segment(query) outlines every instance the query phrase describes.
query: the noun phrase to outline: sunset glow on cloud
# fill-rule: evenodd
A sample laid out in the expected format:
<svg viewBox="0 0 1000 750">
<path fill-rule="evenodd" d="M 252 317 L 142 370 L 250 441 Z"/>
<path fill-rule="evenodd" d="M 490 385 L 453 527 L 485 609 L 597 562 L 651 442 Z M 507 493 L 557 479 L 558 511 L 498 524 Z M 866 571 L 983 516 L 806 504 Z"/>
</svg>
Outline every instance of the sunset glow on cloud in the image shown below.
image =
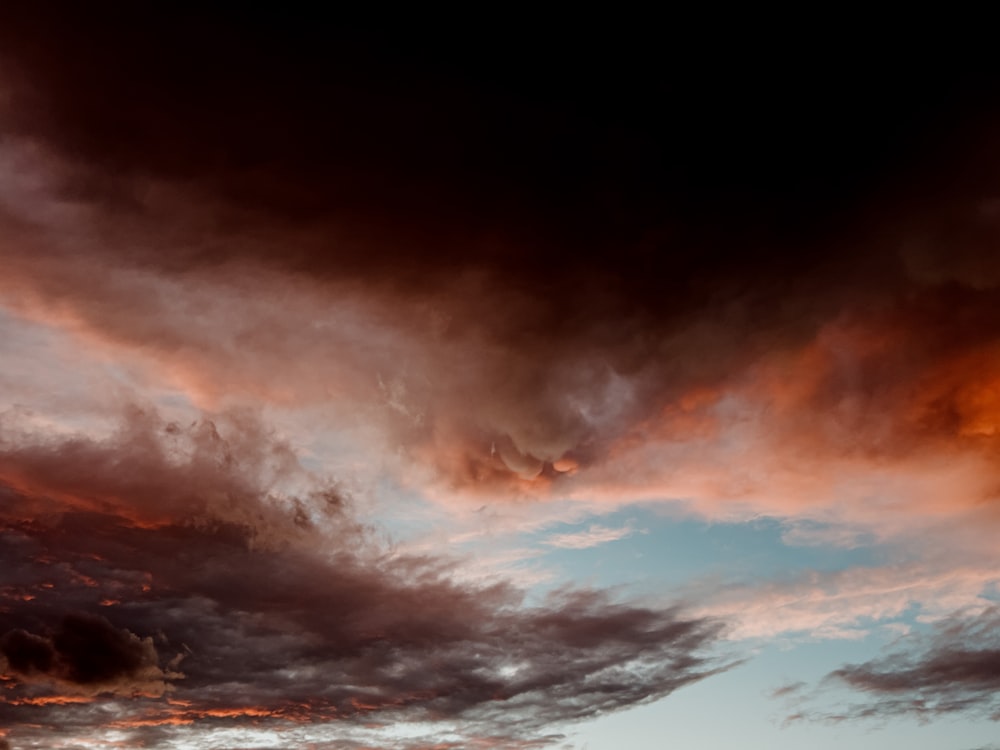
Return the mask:
<svg viewBox="0 0 1000 750">
<path fill-rule="evenodd" d="M 799 87 L 793 71 L 733 46 L 713 69 L 639 28 L 603 29 L 604 47 L 535 27 L 518 31 L 519 61 L 497 41 L 342 25 L 317 17 L 72 3 L 0 14 L 0 750 L 51 748 L 568 749 L 691 747 L 992 748 L 1000 729 L 1000 560 L 1000 204 L 995 187 L 998 86 L 984 71 L 952 70 L 930 81 L 916 68 L 852 72 L 821 53 L 805 60 L 812 85 Z"/>
</svg>

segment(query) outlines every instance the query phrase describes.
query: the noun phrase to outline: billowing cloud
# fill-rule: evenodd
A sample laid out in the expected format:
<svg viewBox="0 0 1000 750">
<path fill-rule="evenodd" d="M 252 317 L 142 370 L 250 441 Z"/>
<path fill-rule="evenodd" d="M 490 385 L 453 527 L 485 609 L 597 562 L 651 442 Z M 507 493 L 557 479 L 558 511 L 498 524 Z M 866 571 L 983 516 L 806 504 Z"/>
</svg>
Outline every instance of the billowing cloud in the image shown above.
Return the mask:
<svg viewBox="0 0 1000 750">
<path fill-rule="evenodd" d="M 71 614 L 63 618 L 52 634 L 44 636 L 18 629 L 8 631 L 0 639 L 0 653 L 6 661 L 6 677 L 30 684 L 37 681 L 74 692 L 159 697 L 165 692 L 168 680 L 184 676 L 176 673 L 166 673 L 159 668 L 157 654 L 151 638 L 141 639 L 126 630 L 118 630 L 105 618 L 93 615 Z"/>
<path fill-rule="evenodd" d="M 328 259 L 337 227 L 320 222 L 300 231 L 247 216 L 231 231 L 199 213 L 207 202 L 222 213 L 241 210 L 222 199 L 186 193 L 184 184 L 162 182 L 148 192 L 143 212 L 112 212 L 96 200 L 62 198 L 63 184 L 77 168 L 58 158 L 52 167 L 27 157 L 26 172 L 43 176 L 32 206 L 9 205 L 8 269 L 0 292 L 10 310 L 74 335 L 90 349 L 133 369 L 140 381 L 170 386 L 204 407 L 263 402 L 288 410 L 323 410 L 344 430 L 354 430 L 402 481 L 446 496 L 682 498 L 709 516 L 772 513 L 869 524 L 889 532 L 928 515 L 947 515 L 981 507 L 995 496 L 997 332 L 993 289 L 912 277 L 901 255 L 878 247 L 871 252 L 882 261 L 867 279 L 845 259 L 824 274 L 810 269 L 745 289 L 727 277 L 747 270 L 738 252 L 703 279 L 705 298 L 678 299 L 676 307 L 642 302 L 629 289 L 597 291 L 599 305 L 589 307 L 596 274 L 542 295 L 486 262 L 413 288 L 400 289 L 376 275 L 287 268 L 285 247 L 301 247 L 306 258 Z M 207 242 L 223 254 L 209 263 L 186 254 Z M 576 310 L 572 322 L 560 320 L 560 310 Z M 941 321 L 962 319 L 960 333 Z M 781 305 L 771 304 L 779 284 Z"/>
<path fill-rule="evenodd" d="M 997 370 L 995 275 L 982 250 L 997 230 L 991 198 L 962 183 L 947 197 L 934 192 L 941 176 L 925 169 L 921 216 L 868 218 L 865 181 L 879 175 L 886 142 L 847 128 L 857 147 L 824 164 L 846 182 L 800 174 L 798 156 L 785 164 L 796 178 L 762 193 L 743 188 L 746 155 L 723 147 L 744 133 L 708 138 L 731 113 L 698 105 L 661 118 L 626 105 L 623 125 L 578 116 L 572 96 L 568 103 L 512 106 L 510 90 L 469 87 L 444 72 L 401 86 L 402 64 L 357 40 L 329 41 L 294 22 L 278 27 L 257 17 L 200 19 L 194 26 L 221 30 L 202 38 L 177 17 L 150 20 L 127 11 L 105 24 L 89 11 L 52 24 L 27 12 L 11 13 L 7 59 L 3 202 L 4 306 L 62 328 L 214 409 L 222 401 L 261 401 L 289 407 L 331 409 L 343 427 L 377 424 L 376 450 L 402 459 L 396 471 L 413 484 L 453 496 L 650 495 L 693 498 L 715 516 L 742 502 L 767 512 L 821 514 L 842 500 L 859 507 L 874 490 L 894 502 L 927 480 L 900 487 L 898 477 L 936 457 L 954 469 L 944 479 L 971 505 L 991 496 Z M 894 90 L 910 127 L 919 128 L 929 90 Z M 830 239 L 827 212 L 844 211 L 848 202 L 857 226 Z M 795 141 L 753 128 L 754 154 Z M 694 204 L 686 189 L 705 170 L 717 176 Z M 142 45 L 116 32 L 127 19 L 146 31 Z M 754 179 L 772 180 L 779 162 L 769 157 Z M 812 217 L 801 203 L 803 191 L 822 197 Z M 167 61 L 182 37 L 185 63 Z M 565 145 L 567 118 L 579 134 Z M 834 500 L 821 492 L 836 478 Z M 32 44 L 44 32 L 49 52 Z"/>
<path fill-rule="evenodd" d="M 162 12 L 115 3 L 63 9 L 0 8 L 0 389 L 10 406 L 0 417 L 0 616 L 4 673 L 0 718 L 30 747 L 58 708 L 63 739 L 98 725 L 156 747 L 202 723 L 234 732 L 276 726 L 292 745 L 324 747 L 313 726 L 328 722 L 363 749 L 365 725 L 453 723 L 455 736 L 392 739 L 400 747 L 530 746 L 550 741 L 549 726 L 652 700 L 722 667 L 709 655 L 727 618 L 736 637 L 860 636 L 869 622 L 978 602 L 996 575 L 1000 431 L 1000 274 L 993 255 L 1000 219 L 993 188 L 967 176 L 994 168 L 975 137 L 954 138 L 955 127 L 986 102 L 933 76 L 814 77 L 810 86 L 750 70 L 757 51 L 695 84 L 688 58 L 658 37 L 614 55 L 572 33 L 494 49 L 477 34 L 447 39 L 315 24 L 300 15 Z M 881 566 L 791 575 L 779 582 L 692 585 L 697 601 L 682 611 L 621 602 L 590 590 L 561 590 L 540 603 L 509 581 L 472 576 L 432 546 L 403 555 L 351 498 L 376 506 L 386 488 L 443 516 L 532 517 L 540 548 L 582 549 L 627 537 L 632 529 L 598 523 L 574 535 L 550 530 L 635 501 L 669 501 L 702 518 L 737 522 L 763 514 L 787 521 L 786 544 L 911 546 Z M 891 663 L 839 677 L 875 694 Z M 122 403 L 151 404 L 110 425 Z"/>
<path fill-rule="evenodd" d="M 532 737 L 551 724 L 577 720 L 652 700 L 727 666 L 711 654 L 722 630 L 718 621 L 616 601 L 597 591 L 563 589 L 538 604 L 525 604 L 522 592 L 501 581 L 460 585 L 449 574 L 456 562 L 446 558 L 393 556 L 351 518 L 346 499 L 323 492 L 291 498 L 275 488 L 289 472 L 284 450 L 242 417 L 182 428 L 133 411 L 121 433 L 110 440 L 21 438 L 16 445 L 5 443 L 2 530 L 4 554 L 0 646 L 4 667 L 3 722 L 20 736 L 43 737 L 31 726 L 52 726 L 51 732 L 157 729 L 160 733 L 191 726 L 344 724 L 347 730 L 412 722 L 452 722 L 464 736 Z"/>
</svg>

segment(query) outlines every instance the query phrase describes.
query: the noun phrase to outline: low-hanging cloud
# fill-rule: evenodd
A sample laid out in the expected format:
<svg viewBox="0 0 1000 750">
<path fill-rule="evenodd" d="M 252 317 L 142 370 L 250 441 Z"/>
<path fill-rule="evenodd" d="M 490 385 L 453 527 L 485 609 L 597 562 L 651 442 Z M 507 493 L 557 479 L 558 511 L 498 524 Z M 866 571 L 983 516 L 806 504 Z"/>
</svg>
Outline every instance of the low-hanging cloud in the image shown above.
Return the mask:
<svg viewBox="0 0 1000 750">
<path fill-rule="evenodd" d="M 306 495 L 294 501 L 267 488 L 278 479 L 266 469 L 274 454 L 266 433 L 252 432 L 244 418 L 213 423 L 208 440 L 201 425 L 184 429 L 163 423 L 147 412 L 133 412 L 121 435 L 102 442 L 86 438 L 8 442 L 2 449 L 4 572 L 1 646 L 7 690 L 0 711 L 4 724 L 25 738 L 46 736 L 31 726 L 52 726 L 51 732 L 155 729 L 165 737 L 192 725 L 240 727 L 249 721 L 281 727 L 330 723 L 331 730 L 404 722 L 453 722 L 471 737 L 506 736 L 527 741 L 550 725 L 583 719 L 659 698 L 728 666 L 713 653 L 723 630 L 720 621 L 618 601 L 599 591 L 564 589 L 538 604 L 525 604 L 522 592 L 506 582 L 459 584 L 449 574 L 455 563 L 444 558 L 393 556 L 350 519 L 349 502 L 342 497 L 331 518 L 326 494 Z"/>
<path fill-rule="evenodd" d="M 37 682 L 74 693 L 91 694 L 141 695 L 160 698 L 166 690 L 168 681 L 184 675 L 165 672 L 157 665 L 159 660 L 151 638 L 141 639 L 129 631 L 116 629 L 105 617 L 83 614 L 66 615 L 51 634 L 41 635 L 18 629 L 8 631 L 0 639 L 0 653 L 6 661 L 7 676 L 28 684 Z"/>
</svg>

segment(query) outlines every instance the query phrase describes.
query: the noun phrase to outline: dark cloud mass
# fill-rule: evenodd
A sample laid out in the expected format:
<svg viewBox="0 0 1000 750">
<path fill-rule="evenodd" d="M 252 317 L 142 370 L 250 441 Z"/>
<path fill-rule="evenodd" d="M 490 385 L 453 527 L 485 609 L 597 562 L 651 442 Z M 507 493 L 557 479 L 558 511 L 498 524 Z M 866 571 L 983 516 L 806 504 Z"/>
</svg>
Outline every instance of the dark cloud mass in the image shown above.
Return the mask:
<svg viewBox="0 0 1000 750">
<path fill-rule="evenodd" d="M 211 32 L 174 71 L 157 45 L 175 44 L 166 30 L 127 44 L 122 58 L 89 54 L 113 25 L 93 37 L 68 21 L 54 31 L 69 37 L 55 57 L 25 48 L 32 34 L 12 40 L 11 148 L 47 175 L 39 196 L 21 186 L 2 217 L 12 237 L 3 295 L 21 313 L 70 326 L 84 337 L 146 359 L 181 386 L 208 399 L 229 396 L 289 403 L 322 403 L 333 390 L 344 403 L 387 404 L 385 432 L 419 464 L 432 467 L 448 485 L 472 492 L 538 478 L 537 488 L 564 478 L 554 465 L 602 466 L 622 443 L 672 433 L 667 415 L 694 392 L 738 391 L 760 375 L 755 366 L 768 357 L 790 357 L 797 381 L 814 384 L 769 432 L 779 436 L 806 428 L 822 439 L 813 416 L 833 404 L 874 404 L 848 411 L 843 435 L 870 437 L 873 451 L 992 419 L 992 408 L 975 394 L 992 383 L 996 360 L 988 346 L 998 332 L 995 275 L 941 239 L 942 226 L 963 225 L 973 249 L 995 235 L 995 219 L 975 191 L 914 225 L 911 217 L 866 232 L 863 206 L 829 229 L 795 201 L 817 190 L 816 211 L 838 203 L 823 192 L 839 182 L 821 169 L 815 184 L 756 190 L 741 170 L 719 153 L 740 128 L 717 139 L 703 134 L 707 122 L 733 122 L 732 115 L 680 93 L 645 91 L 642 96 L 671 102 L 696 139 L 633 113 L 622 127 L 643 142 L 656 131 L 659 147 L 702 153 L 718 175 L 694 207 L 686 204 L 691 174 L 673 171 L 673 151 L 645 174 L 646 154 L 633 155 L 620 179 L 604 161 L 602 139 L 619 126 L 577 112 L 584 91 L 552 113 L 523 114 L 532 98 L 506 78 L 482 90 L 440 71 L 414 93 L 428 121 L 413 116 L 402 93 L 373 94 L 407 67 L 391 55 L 359 73 L 341 59 L 325 67 L 297 57 L 255 58 L 236 29 L 232 55 L 221 55 Z M 877 167 L 844 143 L 835 162 L 852 164 L 857 185 L 840 197 L 863 204 L 866 191 L 878 191 Z M 596 172 L 585 179 L 550 159 L 551 123 L 563 122 L 574 139 L 572 157 Z M 293 208 L 321 201 L 307 216 L 290 215 L 277 197 L 242 194 L 256 180 L 268 189 L 291 184 Z M 983 383 L 965 383 L 946 366 L 969 357 L 984 357 Z M 776 164 L 798 164 L 787 143 L 764 140 L 757 148 Z M 836 127 L 819 116 L 795 137 L 827 144 Z M 531 187 L 547 180 L 568 205 L 564 212 Z M 798 105 L 776 105 L 764 94 L 763 109 L 778 122 Z M 436 154 L 437 139 L 454 144 L 464 157 L 451 161 Z M 819 449 L 838 455 L 850 450 L 836 431 Z M 829 359 L 795 361 L 799 351 L 830 346 Z M 497 157 L 497 164 L 476 162 L 508 147 L 525 162 Z M 694 416 L 709 422 L 718 399 L 707 398 Z M 96 89 L 108 100 L 101 106 L 73 97 Z M 269 130 L 257 107 L 289 121 Z M 887 122 L 912 122 L 905 110 L 881 113 Z M 622 208 L 594 206 L 610 190 Z M 869 346 L 882 336 L 895 338 L 892 349 Z M 413 167 L 395 152 L 429 159 Z M 523 133 L 506 118 L 527 117 Z"/>
<path fill-rule="evenodd" d="M 127 631 L 116 630 L 104 617 L 81 614 L 70 614 L 63 618 L 51 636 L 43 637 L 18 629 L 8 631 L 0 640 L 0 652 L 6 660 L 8 671 L 18 680 L 29 682 L 35 679 L 67 684 L 72 687 L 110 692 L 139 692 L 142 684 L 130 682 L 145 672 L 164 677 L 156 665 L 156 657 L 151 640 L 143 641 Z"/>
<path fill-rule="evenodd" d="M 680 612 L 619 603 L 596 591 L 562 590 L 538 605 L 526 605 L 520 591 L 506 584 L 462 585 L 452 581 L 446 559 L 396 557 L 381 549 L 345 513 L 342 499 L 331 512 L 326 494 L 290 502 L 268 486 L 247 486 L 267 474 L 256 464 L 275 451 L 243 435 L 231 443 L 219 433 L 243 426 L 241 421 L 210 428 L 214 439 L 203 444 L 204 426 L 183 430 L 136 411 L 121 435 L 102 444 L 79 439 L 5 446 L 2 516 L 3 561 L 0 651 L 4 686 L 0 722 L 26 741 L 111 728 L 136 731 L 134 742 L 150 727 L 167 738 L 171 727 L 273 725 L 278 729 L 329 722 L 330 730 L 411 720 L 458 722 L 473 737 L 505 736 L 525 743 L 550 723 L 580 719 L 660 697 L 725 666 L 710 654 L 720 624 L 686 617 Z M 182 460 L 167 471 L 166 447 L 181 448 Z M 241 485 L 231 486 L 230 467 L 240 466 Z M 231 517 L 228 502 L 238 502 L 244 515 Z M 59 463 L 58 476 L 35 470 Z M 151 506 L 162 512 L 154 518 L 144 512 Z"/>
<path fill-rule="evenodd" d="M 840 712 L 816 713 L 815 717 L 837 721 L 855 718 L 877 719 L 898 716 L 912 716 L 924 720 L 944 715 L 985 716 L 995 721 L 1000 720 L 1000 611 L 993 607 L 975 615 L 958 614 L 938 624 L 930 635 L 913 635 L 903 638 L 888 656 L 859 664 L 847 665 L 829 674 L 825 681 L 830 685 L 842 685 L 866 695 L 866 701 L 851 703 Z"/>
<path fill-rule="evenodd" d="M 0 326 L 43 329 L 106 377 L 5 360 L 0 431 L 0 725 L 18 750 L 101 731 L 126 732 L 135 747 L 166 747 L 195 728 L 274 727 L 293 746 L 325 748 L 310 730 L 329 724 L 339 747 L 370 747 L 352 732 L 418 720 L 456 728 L 458 736 L 426 747 L 533 747 L 554 743 L 549 726 L 651 701 L 727 666 L 714 655 L 719 623 L 570 588 L 534 604 L 512 583 L 464 584 L 450 558 L 394 555 L 320 463 L 335 459 L 443 508 L 546 500 L 683 498 L 707 517 L 741 501 L 750 514 L 842 520 L 889 536 L 910 523 L 995 529 L 1000 441 L 1000 211 L 995 187 L 998 80 L 975 56 L 928 55 L 921 43 L 822 44 L 814 32 L 768 35 L 669 21 L 514 18 L 380 26 L 352 24 L 291 8 L 189 11 L 159 3 L 10 3 L 0 11 Z M 994 710 L 998 651 L 988 631 L 955 630 L 920 654 L 841 669 L 836 679 L 874 697 L 874 713 Z M 121 401 L 158 405 L 129 411 L 113 435 L 96 426 Z M 26 333 L 10 351 L 45 349 Z M 160 419 L 171 410 L 203 419 Z"/>
<path fill-rule="evenodd" d="M 366 27 L 278 11 L 193 15 L 105 2 L 48 13 L 22 6 L 4 10 L 0 52 L 12 186 L 0 220 L 12 238 L 3 293 L 10 307 L 139 356 L 198 395 L 316 404 L 336 393 L 342 403 L 390 404 L 383 431 L 417 463 L 466 493 L 567 479 L 555 466 L 601 467 L 625 444 L 671 430 L 657 420 L 697 391 L 740 390 L 763 358 L 820 346 L 829 327 L 845 326 L 859 341 L 892 334 L 900 354 L 877 352 L 857 372 L 825 372 L 795 412 L 811 414 L 830 403 L 877 401 L 845 430 L 882 444 L 963 415 L 952 382 L 938 376 L 937 363 L 979 351 L 997 336 L 995 268 L 980 259 L 996 229 L 990 193 L 964 166 L 980 158 L 969 122 L 989 121 L 996 99 L 991 77 L 970 58 L 924 70 L 917 50 L 900 49 L 892 65 L 870 65 L 859 47 L 852 67 L 820 44 L 770 48 L 761 40 L 716 38 L 707 48 L 683 28 L 585 23 L 573 32 L 536 22 L 534 32 L 470 27 L 467 34 Z M 961 339 L 935 321 L 963 320 Z M 792 419 L 766 431 L 795 432 L 803 426 Z M 822 449 L 838 455 L 848 449 L 834 440 Z M 919 399 L 926 382 L 943 390 Z M 41 183 L 15 179 L 37 170 Z"/>
</svg>

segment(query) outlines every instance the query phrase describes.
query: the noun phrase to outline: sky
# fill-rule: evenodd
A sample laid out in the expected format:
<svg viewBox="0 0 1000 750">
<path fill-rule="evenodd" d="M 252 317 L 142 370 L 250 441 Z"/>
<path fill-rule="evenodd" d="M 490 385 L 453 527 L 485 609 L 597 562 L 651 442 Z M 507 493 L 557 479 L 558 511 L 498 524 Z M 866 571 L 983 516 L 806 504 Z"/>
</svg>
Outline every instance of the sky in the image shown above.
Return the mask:
<svg viewBox="0 0 1000 750">
<path fill-rule="evenodd" d="M 154 750 L 603 750 L 664 748 L 999 750 L 1000 711 L 1000 80 L 969 48 L 947 58 L 915 39 L 829 40 L 670 18 L 419 18 L 367 24 L 292 8 L 191 11 L 170 3 L 11 3 L 0 9 L 0 750 L 143 748 Z"/>
</svg>

